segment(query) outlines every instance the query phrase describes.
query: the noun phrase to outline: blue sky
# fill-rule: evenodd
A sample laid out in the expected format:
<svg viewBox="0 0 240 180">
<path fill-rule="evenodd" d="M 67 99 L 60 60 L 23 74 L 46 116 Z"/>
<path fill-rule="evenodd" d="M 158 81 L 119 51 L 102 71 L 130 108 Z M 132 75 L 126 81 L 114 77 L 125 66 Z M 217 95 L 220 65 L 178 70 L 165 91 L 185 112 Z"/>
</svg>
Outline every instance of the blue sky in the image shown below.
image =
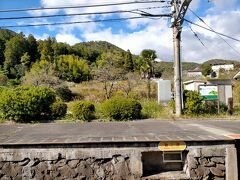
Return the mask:
<svg viewBox="0 0 240 180">
<path fill-rule="evenodd" d="M 44 39 L 50 36 L 55 38 L 60 42 L 65 42 L 72 45 L 79 42 L 85 41 L 104 40 L 112 43 L 126 50 L 130 49 L 132 53 L 139 54 L 144 49 L 153 49 L 157 51 L 159 59 L 169 61 L 173 60 L 172 30 L 170 27 L 170 20 L 165 17 L 160 19 L 142 19 L 119 22 L 95 23 L 67 25 L 63 26 L 27 27 L 15 28 L 10 29 L 17 32 L 22 32 L 27 35 L 32 34 L 38 39 Z M 233 48 L 231 48 L 220 38 L 215 34 L 194 26 L 190 26 L 197 34 L 206 47 L 202 46 L 201 44 L 193 34 L 190 29 L 188 24 L 184 23 L 182 38 L 182 57 L 183 61 L 202 62 L 209 59 L 216 58 L 231 59 L 240 60 L 240 43 L 229 39 L 225 39 Z M 240 26 L 237 25 L 240 21 L 240 0 L 192 0 L 190 8 L 200 16 L 211 27 L 215 30 L 231 36 L 240 40 Z M 0 9 L 13 9 L 39 7 L 50 7 L 69 6 L 106 3 L 121 2 L 128 2 L 131 0 L 117 0 L 113 1 L 107 0 L 73 0 L 69 1 L 63 0 L 0 0 Z M 57 10 L 20 12 L 16 13 L 0 13 L 0 17 L 29 16 L 41 15 L 60 14 L 109 11 L 122 10 L 126 10 L 167 5 L 167 3 L 154 3 L 150 4 L 141 4 L 95 8 Z M 135 16 L 134 14 L 127 13 L 119 15 L 87 16 L 76 16 L 56 18 L 17 20 L 0 21 L 0 26 L 9 25 L 43 23 L 61 22 L 80 21 L 93 20 L 97 18 L 103 19 L 110 18 L 123 18 Z M 170 8 L 163 8 L 159 9 L 144 10 L 153 14 L 166 13 L 170 13 Z M 189 10 L 185 18 L 204 26 Z"/>
</svg>

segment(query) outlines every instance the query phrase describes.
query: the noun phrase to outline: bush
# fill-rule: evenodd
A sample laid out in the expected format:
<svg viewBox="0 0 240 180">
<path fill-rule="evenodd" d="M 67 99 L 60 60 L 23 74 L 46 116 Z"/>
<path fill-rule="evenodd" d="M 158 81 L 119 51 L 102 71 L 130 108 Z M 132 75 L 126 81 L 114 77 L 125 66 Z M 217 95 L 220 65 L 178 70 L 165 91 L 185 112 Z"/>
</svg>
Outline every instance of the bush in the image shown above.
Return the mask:
<svg viewBox="0 0 240 180">
<path fill-rule="evenodd" d="M 159 117 L 163 116 L 163 107 L 160 103 L 159 105 L 156 101 L 152 101 L 149 100 L 141 102 L 142 108 L 142 113 L 144 118 L 161 118 Z"/>
<path fill-rule="evenodd" d="M 6 75 L 2 74 L 0 74 L 0 86 L 6 86 L 8 81 L 8 77 Z"/>
<path fill-rule="evenodd" d="M 57 94 L 57 96 L 59 96 L 63 101 L 68 102 L 72 100 L 74 95 L 73 95 L 72 91 L 67 87 L 69 86 L 59 86 L 61 87 L 57 87 L 55 90 Z"/>
<path fill-rule="evenodd" d="M 20 80 L 14 79 L 9 79 L 7 85 L 12 86 L 16 86 L 21 84 Z"/>
<path fill-rule="evenodd" d="M 175 111 L 175 101 L 176 100 L 172 99 L 168 102 L 168 106 L 172 111 L 172 113 L 175 113 L 176 109 Z"/>
<path fill-rule="evenodd" d="M 78 102 L 74 102 L 72 106 L 72 113 L 74 118 L 76 118 L 80 120 L 89 121 L 93 119 L 94 119 L 95 106 L 91 102 L 85 101 L 76 101 Z"/>
<path fill-rule="evenodd" d="M 67 105 L 63 102 L 60 100 L 55 101 L 50 107 L 51 109 L 51 114 L 52 118 L 56 119 L 54 118 L 56 118 L 65 116 L 67 111 Z"/>
<path fill-rule="evenodd" d="M 124 120 L 137 119 L 141 117 L 141 112 L 142 108 L 141 104 L 137 101 L 132 99 L 129 99 L 121 97 L 114 97 L 102 103 L 101 108 L 102 113 L 104 117 L 109 118 L 114 120 L 118 120 L 120 121 Z"/>
<path fill-rule="evenodd" d="M 185 91 L 184 94 L 183 98 L 185 103 L 185 107 L 184 112 L 187 114 L 198 114 L 204 112 L 205 108 L 204 104 L 203 103 L 203 99 L 197 91 Z"/>
<path fill-rule="evenodd" d="M 218 112 L 218 102 L 216 101 L 206 101 L 205 104 L 205 113 L 210 114 L 217 114 Z M 220 113 L 224 113 L 227 112 L 228 108 L 224 103 L 220 103 L 219 108 Z"/>
<path fill-rule="evenodd" d="M 21 86 L 14 88 L 10 89 L 10 88 L 3 89 L 3 90 L 0 97 L 0 109 L 1 113 L 0 113 L 3 119 L 15 120 L 16 121 L 33 120 L 38 120 L 43 118 L 43 117 L 47 118 L 50 117 L 50 106 L 55 102 L 56 98 L 55 94 L 51 89 L 44 87 Z"/>
</svg>

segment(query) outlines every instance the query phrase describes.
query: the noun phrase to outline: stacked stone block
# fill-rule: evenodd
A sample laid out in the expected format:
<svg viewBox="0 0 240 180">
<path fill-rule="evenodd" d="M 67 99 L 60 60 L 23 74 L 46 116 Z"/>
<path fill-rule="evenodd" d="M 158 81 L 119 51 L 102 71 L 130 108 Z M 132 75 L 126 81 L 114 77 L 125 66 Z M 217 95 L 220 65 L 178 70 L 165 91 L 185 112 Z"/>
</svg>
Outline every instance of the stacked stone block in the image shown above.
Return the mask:
<svg viewBox="0 0 240 180">
<path fill-rule="evenodd" d="M 8 180 L 12 179 L 16 180 L 25 179 L 42 179 L 46 180 L 55 179 L 108 179 L 138 179 L 132 175 L 129 169 L 129 157 L 125 157 L 120 155 L 116 155 L 111 158 L 105 159 L 97 159 L 93 158 L 81 159 L 70 159 L 61 158 L 61 154 L 58 159 L 49 161 L 42 161 L 37 158 L 33 159 L 26 158 L 21 161 L 11 162 L 0 162 L 0 180 Z"/>
<path fill-rule="evenodd" d="M 225 178 L 225 163 L 226 149 L 224 148 L 211 148 L 213 149 L 205 148 L 198 148 L 200 149 L 195 149 L 189 152 L 187 156 L 185 168 L 186 172 L 191 179 L 195 179 L 212 180 L 224 180 Z"/>
</svg>

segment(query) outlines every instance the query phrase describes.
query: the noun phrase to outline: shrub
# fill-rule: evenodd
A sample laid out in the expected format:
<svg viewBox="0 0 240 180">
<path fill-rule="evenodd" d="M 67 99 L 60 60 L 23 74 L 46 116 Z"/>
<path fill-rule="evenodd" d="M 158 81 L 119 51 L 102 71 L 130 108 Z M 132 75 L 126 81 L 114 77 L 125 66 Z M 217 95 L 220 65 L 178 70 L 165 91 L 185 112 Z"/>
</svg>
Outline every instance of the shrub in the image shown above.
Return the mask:
<svg viewBox="0 0 240 180">
<path fill-rule="evenodd" d="M 174 114 L 176 110 L 175 109 L 175 101 L 176 100 L 172 99 L 168 102 L 168 106 L 172 111 Z"/>
<path fill-rule="evenodd" d="M 69 86 L 60 86 L 55 89 L 55 90 L 57 94 L 57 96 L 59 96 L 63 101 L 68 102 L 72 100 L 74 95 L 73 95 L 72 91 L 67 87 Z"/>
<path fill-rule="evenodd" d="M 205 110 L 204 112 L 208 114 L 217 114 L 218 112 L 218 102 L 216 101 L 206 101 L 205 104 Z M 219 109 L 220 113 L 222 113 L 227 112 L 228 108 L 224 103 L 220 103 L 219 105 Z"/>
<path fill-rule="evenodd" d="M 51 89 L 44 87 L 21 86 L 20 86 L 15 88 L 10 89 L 10 88 L 3 89 L 3 90 L 0 97 L 0 109 L 2 116 L 2 118 L 12 120 L 18 121 L 29 120 L 36 120 L 40 119 L 44 117 L 49 117 L 50 115 L 50 106 L 55 102 L 56 98 L 55 94 Z"/>
<path fill-rule="evenodd" d="M 11 86 L 15 86 L 20 85 L 21 81 L 20 83 L 20 80 L 16 79 L 9 79 L 7 85 Z"/>
<path fill-rule="evenodd" d="M 205 107 L 203 103 L 203 99 L 197 91 L 185 91 L 184 94 L 183 98 L 185 103 L 185 107 L 184 112 L 187 114 L 198 114 L 204 112 L 204 109 Z"/>
<path fill-rule="evenodd" d="M 51 114 L 52 118 L 56 118 L 65 116 L 65 115 L 67 111 L 67 105 L 63 102 L 60 100 L 55 101 L 50 107 L 51 109 Z"/>
<path fill-rule="evenodd" d="M 163 114 L 163 106 L 160 104 L 159 104 L 155 101 L 146 100 L 146 101 L 141 102 L 142 108 L 142 113 L 144 118 L 158 118 L 162 116 Z"/>
<path fill-rule="evenodd" d="M 72 107 L 72 111 L 73 117 L 78 119 L 80 120 L 89 121 L 93 119 L 94 119 L 95 106 L 91 102 L 85 101 L 77 101 L 73 103 Z"/>
<path fill-rule="evenodd" d="M 129 99 L 121 97 L 114 97 L 110 99 L 109 99 L 102 103 L 101 108 L 102 113 L 104 117 L 109 118 L 114 120 L 118 120 L 120 121 L 124 120 L 137 119 L 141 117 L 141 112 L 142 108 L 141 104 L 137 101 L 132 99 Z"/>
<path fill-rule="evenodd" d="M 6 75 L 2 74 L 0 74 L 0 86 L 6 86 L 8 81 L 8 77 Z"/>
</svg>

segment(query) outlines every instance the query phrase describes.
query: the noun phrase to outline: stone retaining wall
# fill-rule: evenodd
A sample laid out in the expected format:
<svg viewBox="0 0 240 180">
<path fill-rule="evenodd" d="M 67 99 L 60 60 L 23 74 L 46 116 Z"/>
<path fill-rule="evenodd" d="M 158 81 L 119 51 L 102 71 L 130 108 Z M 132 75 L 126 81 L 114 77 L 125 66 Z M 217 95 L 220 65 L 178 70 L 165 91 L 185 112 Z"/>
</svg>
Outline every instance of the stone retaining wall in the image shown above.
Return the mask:
<svg viewBox="0 0 240 180">
<path fill-rule="evenodd" d="M 143 174 L 142 153 L 144 152 L 159 151 L 158 146 L 157 148 L 158 143 L 153 143 L 148 146 L 144 146 L 126 147 L 104 147 L 80 148 L 76 147 L 56 148 L 0 148 L 0 179 L 2 180 L 15 179 L 13 180 L 24 179 L 74 179 L 113 179 L 117 180 L 124 179 L 141 179 Z M 221 180 L 225 179 L 226 169 L 225 163 L 226 155 L 226 147 L 222 146 L 207 146 L 208 148 L 204 147 L 188 146 L 186 160 L 185 158 L 183 169 L 189 179 L 215 179 Z"/>
<path fill-rule="evenodd" d="M 49 161 L 43 161 L 37 158 L 31 160 L 28 158 L 21 160 L 23 161 L 9 162 L 0 162 L 0 179 L 4 180 L 11 179 L 17 180 L 18 179 L 37 179 L 35 180 L 46 179 L 48 180 L 53 179 L 113 179 L 139 179 L 130 172 L 129 165 L 129 157 L 125 157 L 120 155 L 116 155 L 111 158 L 107 159 L 96 159 L 92 158 L 82 159 L 73 159 L 69 160 L 62 158 L 60 153 L 58 159 Z"/>
<path fill-rule="evenodd" d="M 198 148 L 200 149 L 195 149 L 189 152 L 187 156 L 185 167 L 186 172 L 191 179 L 201 179 L 206 180 L 211 179 L 224 180 L 225 178 L 225 172 L 226 166 L 225 168 L 226 149 L 224 148 L 201 148 L 203 149 Z"/>
</svg>

